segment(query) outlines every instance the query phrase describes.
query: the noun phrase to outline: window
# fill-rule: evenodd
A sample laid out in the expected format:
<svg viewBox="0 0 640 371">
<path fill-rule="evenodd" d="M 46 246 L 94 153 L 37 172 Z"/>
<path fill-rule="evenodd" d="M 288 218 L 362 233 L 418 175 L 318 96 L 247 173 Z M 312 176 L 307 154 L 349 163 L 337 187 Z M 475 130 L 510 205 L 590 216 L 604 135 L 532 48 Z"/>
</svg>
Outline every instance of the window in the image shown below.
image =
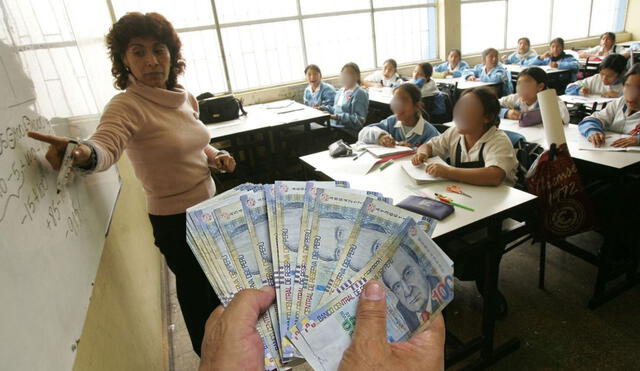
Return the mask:
<svg viewBox="0 0 640 371">
<path fill-rule="evenodd" d="M 533 44 L 544 44 L 556 37 L 561 37 L 567 40 L 599 35 L 606 31 L 618 32 L 623 30 L 627 4 L 627 0 L 461 0 L 462 52 L 466 54 L 479 52 L 488 47 L 494 47 L 498 49 L 515 48 L 519 37 L 529 37 Z"/>
<path fill-rule="evenodd" d="M 129 11 L 156 11 L 166 16 L 176 28 L 183 43 L 183 54 L 187 63 L 187 69 L 181 81 L 194 95 L 206 91 L 217 93 L 250 89 L 301 81 L 305 64 L 312 63 L 318 64 L 325 75 L 337 74 L 344 63 L 354 61 L 364 70 L 379 67 L 386 58 L 393 57 L 401 64 L 434 58 L 436 49 L 435 0 L 329 0 L 325 1 L 309 0 L 186 0 L 178 2 L 167 0 L 106 0 L 113 5 L 114 14 L 117 19 Z"/>
<path fill-rule="evenodd" d="M 0 15 L 2 20 L 0 30 L 0 42 L 16 47 L 23 67 L 33 82 L 37 99 L 35 103 L 39 112 L 46 117 L 64 117 L 90 114 L 98 111 L 75 40 L 71 27 L 67 18 L 64 6 L 61 2 L 46 2 L 31 0 L 0 0 Z"/>
<path fill-rule="evenodd" d="M 489 47 L 500 49 L 504 48 L 505 32 L 505 19 L 506 1 L 500 1 L 466 2 L 461 4 L 461 50 L 463 54 L 478 53 Z"/>
</svg>

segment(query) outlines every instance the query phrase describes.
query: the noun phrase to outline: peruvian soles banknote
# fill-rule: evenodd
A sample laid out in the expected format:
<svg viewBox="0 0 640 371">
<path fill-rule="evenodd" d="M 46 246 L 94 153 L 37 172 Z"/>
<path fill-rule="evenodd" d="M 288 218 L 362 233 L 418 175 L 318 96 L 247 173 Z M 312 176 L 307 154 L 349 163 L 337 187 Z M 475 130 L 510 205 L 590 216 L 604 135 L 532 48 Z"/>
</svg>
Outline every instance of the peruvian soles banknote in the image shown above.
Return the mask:
<svg viewBox="0 0 640 371">
<path fill-rule="evenodd" d="M 241 289 L 273 286 L 276 291 L 276 302 L 259 318 L 256 328 L 264 344 L 265 370 L 283 369 L 288 362 L 296 358 L 305 358 L 317 369 L 331 369 L 348 344 L 354 324 L 355 303 L 362 286 L 369 279 L 381 279 L 388 285 L 389 325 L 389 338 L 395 341 L 405 340 L 419 326 L 451 300 L 453 282 L 442 278 L 451 274 L 452 263 L 429 238 L 437 224 L 434 220 L 393 206 L 391 200 L 376 192 L 349 189 L 347 182 L 279 181 L 274 184 L 257 185 L 243 184 L 188 209 L 186 235 L 187 241 L 208 280 L 225 307 Z M 407 265 L 406 269 L 397 267 L 398 262 Z"/>
<path fill-rule="evenodd" d="M 291 340 L 307 361 L 314 369 L 331 371 L 337 369 L 343 354 L 350 344 L 355 327 L 355 319 L 359 297 L 366 282 L 373 279 L 379 280 L 385 285 L 387 312 L 387 338 L 390 342 L 405 341 L 414 333 L 429 325 L 431 321 L 453 298 L 453 263 L 410 216 L 401 225 L 398 230 L 377 249 L 369 262 L 353 277 L 351 286 L 336 291 L 336 295 L 319 308 L 303 318 L 291 329 L 290 336 Z"/>
</svg>

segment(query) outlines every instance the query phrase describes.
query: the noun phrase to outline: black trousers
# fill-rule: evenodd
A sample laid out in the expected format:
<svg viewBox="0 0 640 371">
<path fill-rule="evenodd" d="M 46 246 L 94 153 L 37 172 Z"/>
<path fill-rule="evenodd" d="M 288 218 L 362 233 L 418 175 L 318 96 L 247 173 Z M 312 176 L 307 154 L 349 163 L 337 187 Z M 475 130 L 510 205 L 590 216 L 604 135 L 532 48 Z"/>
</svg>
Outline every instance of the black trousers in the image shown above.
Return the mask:
<svg viewBox="0 0 640 371">
<path fill-rule="evenodd" d="M 219 300 L 186 241 L 186 213 L 164 216 L 149 215 L 153 230 L 155 244 L 164 256 L 169 267 L 175 276 L 177 296 L 194 351 L 200 356 L 206 321 L 213 310 L 220 304 Z"/>
</svg>

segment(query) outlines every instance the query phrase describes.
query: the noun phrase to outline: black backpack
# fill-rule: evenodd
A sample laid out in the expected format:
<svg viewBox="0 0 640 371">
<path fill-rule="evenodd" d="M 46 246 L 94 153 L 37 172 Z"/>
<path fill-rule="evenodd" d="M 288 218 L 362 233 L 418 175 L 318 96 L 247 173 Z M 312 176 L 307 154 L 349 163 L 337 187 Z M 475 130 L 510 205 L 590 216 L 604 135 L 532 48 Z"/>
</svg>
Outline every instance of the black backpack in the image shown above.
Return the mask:
<svg viewBox="0 0 640 371">
<path fill-rule="evenodd" d="M 214 97 L 212 93 L 203 93 L 197 97 L 199 108 L 201 121 L 206 124 L 217 123 L 237 119 L 240 115 L 241 111 L 243 116 L 247 114 L 243 108 L 242 101 L 236 98 L 232 95 L 227 95 L 218 97 Z"/>
<path fill-rule="evenodd" d="M 516 175 L 517 175 L 517 180 L 514 187 L 527 192 L 526 180 L 525 179 L 527 174 L 542 154 L 544 152 L 544 148 L 538 144 L 521 140 L 516 143 L 514 147 L 516 151 L 516 157 L 519 163 Z"/>
</svg>

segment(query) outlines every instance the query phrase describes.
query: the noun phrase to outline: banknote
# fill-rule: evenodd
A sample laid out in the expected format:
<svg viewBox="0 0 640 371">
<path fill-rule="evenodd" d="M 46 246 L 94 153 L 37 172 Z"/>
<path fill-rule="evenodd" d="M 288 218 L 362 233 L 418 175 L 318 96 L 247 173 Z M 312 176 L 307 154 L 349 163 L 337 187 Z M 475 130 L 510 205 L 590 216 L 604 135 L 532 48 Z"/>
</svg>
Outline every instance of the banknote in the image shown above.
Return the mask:
<svg viewBox="0 0 640 371">
<path fill-rule="evenodd" d="M 306 262 L 308 257 L 309 245 L 309 237 L 311 230 L 312 215 L 315 207 L 315 199 L 318 187 L 327 188 L 340 188 L 345 189 L 349 187 L 348 182 L 339 181 L 331 182 L 307 181 L 305 185 L 304 200 L 300 223 L 301 229 L 298 244 L 298 251 L 296 259 L 296 265 L 293 286 L 293 303 L 290 323 L 297 322 L 301 305 L 305 278 L 304 274 L 306 270 Z"/>
<path fill-rule="evenodd" d="M 280 282 L 278 293 L 280 297 L 280 303 L 278 307 L 278 318 L 280 326 L 280 334 L 285 334 L 289 328 L 293 303 L 292 287 L 295 274 L 295 267 L 300 230 L 300 225 L 306 181 L 276 181 L 274 185 L 277 232 L 276 237 L 278 248 L 278 278 Z M 287 341 L 283 341 L 282 348 L 283 359 L 288 359 L 296 356 L 294 347 L 290 345 Z"/>
<path fill-rule="evenodd" d="M 407 217 L 413 218 L 421 229 L 430 236 L 435 228 L 437 221 L 433 219 L 389 204 L 372 198 L 368 197 L 363 204 L 341 254 L 321 300 L 321 304 L 327 302 L 335 290 L 342 284 L 347 286 L 351 284 L 350 278 L 359 272 L 372 256 L 371 251 L 375 251 L 380 245 L 396 231 Z"/>
<path fill-rule="evenodd" d="M 453 298 L 453 267 L 451 262 L 441 250 L 410 216 L 402 224 L 399 229 L 376 250 L 369 261 L 352 280 L 352 285 L 343 289 L 339 289 L 331 300 L 301 320 L 291 331 L 291 340 L 315 370 L 337 370 L 342 354 L 350 344 L 355 325 L 355 319 L 358 299 L 365 283 L 373 279 L 380 280 L 385 286 L 387 310 L 387 339 L 391 342 L 405 341 L 414 333 L 429 324 L 436 314 L 440 312 Z"/>
<path fill-rule="evenodd" d="M 309 251 L 304 275 L 305 279 L 305 285 L 302 298 L 300 314 L 310 313 L 313 309 L 317 307 L 334 270 L 339 257 L 363 203 L 368 196 L 366 191 L 356 191 L 336 188 L 332 189 L 318 188 L 315 208 L 312 216 L 312 223 L 309 244 Z"/>
</svg>

